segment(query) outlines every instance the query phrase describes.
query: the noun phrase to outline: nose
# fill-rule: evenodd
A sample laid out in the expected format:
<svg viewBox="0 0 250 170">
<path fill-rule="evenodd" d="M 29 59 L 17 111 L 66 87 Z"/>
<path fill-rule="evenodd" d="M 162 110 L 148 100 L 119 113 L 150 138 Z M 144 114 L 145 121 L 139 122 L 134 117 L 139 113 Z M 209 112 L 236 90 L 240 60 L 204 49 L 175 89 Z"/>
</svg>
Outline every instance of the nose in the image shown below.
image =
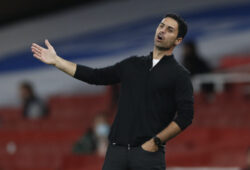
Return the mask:
<svg viewBox="0 0 250 170">
<path fill-rule="evenodd" d="M 165 33 L 165 28 L 163 27 L 159 27 L 159 33 Z"/>
<path fill-rule="evenodd" d="M 159 30 L 161 31 L 158 33 L 163 34 L 166 32 L 164 30 Z"/>
</svg>

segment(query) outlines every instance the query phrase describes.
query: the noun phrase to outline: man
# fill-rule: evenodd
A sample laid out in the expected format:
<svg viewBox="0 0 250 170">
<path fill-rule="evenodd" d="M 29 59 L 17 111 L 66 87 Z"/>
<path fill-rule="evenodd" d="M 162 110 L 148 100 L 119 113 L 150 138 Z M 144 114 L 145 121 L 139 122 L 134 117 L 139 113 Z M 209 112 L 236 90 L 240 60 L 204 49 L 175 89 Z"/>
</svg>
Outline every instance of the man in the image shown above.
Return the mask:
<svg viewBox="0 0 250 170">
<path fill-rule="evenodd" d="M 35 57 L 45 63 L 53 65 L 59 69 L 76 78 L 91 84 L 102 85 L 107 85 L 121 83 L 121 89 L 118 110 L 109 135 L 109 140 L 110 144 L 107 151 L 105 161 L 103 166 L 103 170 L 143 170 L 148 169 L 161 170 L 165 170 L 165 161 L 164 144 L 183 130 L 192 123 L 193 115 L 193 91 L 188 71 L 178 64 L 173 55 L 174 48 L 181 43 L 187 31 L 187 26 L 183 19 L 174 14 L 168 14 L 162 20 L 157 28 L 154 40 L 154 51 L 147 56 L 138 57 L 134 56 L 124 60 L 112 66 L 99 69 L 95 69 L 73 63 L 65 60 L 58 56 L 48 40 L 44 40 L 48 50 L 36 44 L 32 44 L 32 51 Z"/>
<path fill-rule="evenodd" d="M 204 74 L 212 72 L 212 70 L 207 62 L 198 54 L 197 49 L 195 42 L 191 41 L 187 42 L 186 41 L 183 45 L 183 64 L 187 69 L 190 73 L 191 77 L 196 76 L 194 75 Z M 214 84 L 212 83 L 202 83 L 201 86 L 201 91 L 204 95 L 206 101 L 213 101 L 214 99 Z"/>
<path fill-rule="evenodd" d="M 22 111 L 23 117 L 29 119 L 34 119 L 32 120 L 44 118 L 48 115 L 48 108 L 46 104 L 41 100 L 38 97 L 35 93 L 33 87 L 31 83 L 29 82 L 23 81 L 19 86 L 19 91 L 22 104 Z"/>
<path fill-rule="evenodd" d="M 195 42 L 191 41 L 184 43 L 183 48 L 184 46 L 183 55 L 183 64 L 189 71 L 192 77 L 193 76 L 199 74 L 208 73 L 212 71 L 210 67 L 202 57 L 198 54 L 197 49 Z"/>
</svg>

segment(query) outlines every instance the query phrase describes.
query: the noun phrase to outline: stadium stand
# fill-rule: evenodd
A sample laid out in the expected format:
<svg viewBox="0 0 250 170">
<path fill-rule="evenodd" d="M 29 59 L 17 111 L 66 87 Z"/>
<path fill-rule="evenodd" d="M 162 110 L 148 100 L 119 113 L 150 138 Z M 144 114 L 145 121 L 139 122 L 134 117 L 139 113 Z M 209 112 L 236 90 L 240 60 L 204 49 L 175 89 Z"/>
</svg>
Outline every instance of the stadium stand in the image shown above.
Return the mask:
<svg viewBox="0 0 250 170">
<path fill-rule="evenodd" d="M 1 138 L 0 145 L 0 164 L 5 170 L 22 169 L 58 169 L 69 170 L 86 169 L 91 170 L 100 169 L 104 159 L 95 155 L 73 155 L 71 151 L 73 143 L 80 137 L 87 128 L 95 115 L 99 111 L 106 110 L 110 99 L 109 92 L 98 96 L 55 96 L 50 99 L 49 103 L 51 110 L 51 115 L 48 119 L 32 121 L 23 120 L 18 109 L 0 109 L 0 115 L 2 122 L 0 133 Z M 166 149 L 166 158 L 168 166 L 240 166 L 244 164 L 244 153 L 249 145 L 250 138 L 249 134 L 250 124 L 249 106 L 250 100 L 242 95 L 236 93 L 232 92 L 225 92 L 221 94 L 215 94 L 215 98 L 212 102 L 204 100 L 201 93 L 195 94 L 195 119 L 192 126 L 183 133 L 167 144 Z M 11 152 L 6 148 L 10 142 L 14 143 L 16 150 Z"/>
</svg>

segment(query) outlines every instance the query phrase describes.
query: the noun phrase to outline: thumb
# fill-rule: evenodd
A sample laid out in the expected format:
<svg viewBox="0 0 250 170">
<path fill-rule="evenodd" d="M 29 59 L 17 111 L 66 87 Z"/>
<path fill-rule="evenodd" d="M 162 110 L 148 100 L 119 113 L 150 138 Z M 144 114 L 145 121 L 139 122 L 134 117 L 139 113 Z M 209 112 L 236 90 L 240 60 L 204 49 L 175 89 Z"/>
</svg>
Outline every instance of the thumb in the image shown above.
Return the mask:
<svg viewBox="0 0 250 170">
<path fill-rule="evenodd" d="M 48 48 L 49 49 L 53 48 L 51 44 L 49 42 L 47 38 L 45 41 L 45 43 Z"/>
</svg>

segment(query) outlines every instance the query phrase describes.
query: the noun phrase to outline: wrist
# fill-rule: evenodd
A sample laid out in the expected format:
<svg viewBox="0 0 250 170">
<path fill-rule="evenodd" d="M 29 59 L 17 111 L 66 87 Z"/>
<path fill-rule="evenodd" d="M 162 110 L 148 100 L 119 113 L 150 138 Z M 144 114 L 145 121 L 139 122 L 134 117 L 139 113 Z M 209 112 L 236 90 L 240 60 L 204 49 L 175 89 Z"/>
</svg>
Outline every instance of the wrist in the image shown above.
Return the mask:
<svg viewBox="0 0 250 170">
<path fill-rule="evenodd" d="M 61 62 L 62 62 L 62 58 L 56 55 L 55 57 L 55 61 L 53 65 L 58 68 L 60 68 Z"/>
<path fill-rule="evenodd" d="M 160 138 L 156 136 L 154 137 L 153 138 L 154 144 L 159 147 L 163 146 L 162 145 L 162 142 Z"/>
</svg>

